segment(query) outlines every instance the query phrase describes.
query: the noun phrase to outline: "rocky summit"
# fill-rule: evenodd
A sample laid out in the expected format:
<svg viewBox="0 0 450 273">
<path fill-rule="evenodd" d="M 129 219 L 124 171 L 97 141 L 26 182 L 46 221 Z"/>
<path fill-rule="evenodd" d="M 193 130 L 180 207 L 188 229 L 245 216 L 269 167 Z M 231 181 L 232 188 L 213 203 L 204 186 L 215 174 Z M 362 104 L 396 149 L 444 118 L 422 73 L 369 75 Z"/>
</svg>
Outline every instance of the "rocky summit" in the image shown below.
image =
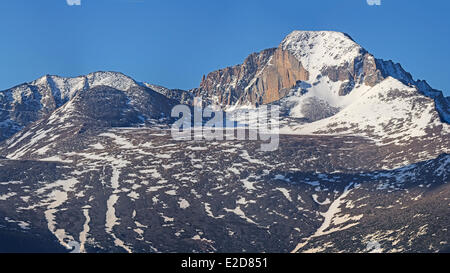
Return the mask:
<svg viewBox="0 0 450 273">
<path fill-rule="evenodd" d="M 199 87 L 189 90 L 171 89 L 135 80 L 119 72 L 97 72 L 73 78 L 46 75 L 39 79 L 0 92 L 0 252 L 338 252 L 449 252 L 450 111 L 449 100 L 425 81 L 415 79 L 398 64 L 376 58 L 346 34 L 332 31 L 293 31 L 276 47 L 249 55 L 241 64 L 212 72 L 203 77 Z M 245 131 L 251 131 L 251 119 L 240 119 L 257 113 L 263 106 L 279 106 L 279 147 L 272 152 L 259 149 L 263 139 L 201 139 L 175 140 L 169 130 L 176 119 L 171 114 L 175 105 L 186 105 L 191 110 L 196 104 L 195 97 L 237 116 Z"/>
</svg>

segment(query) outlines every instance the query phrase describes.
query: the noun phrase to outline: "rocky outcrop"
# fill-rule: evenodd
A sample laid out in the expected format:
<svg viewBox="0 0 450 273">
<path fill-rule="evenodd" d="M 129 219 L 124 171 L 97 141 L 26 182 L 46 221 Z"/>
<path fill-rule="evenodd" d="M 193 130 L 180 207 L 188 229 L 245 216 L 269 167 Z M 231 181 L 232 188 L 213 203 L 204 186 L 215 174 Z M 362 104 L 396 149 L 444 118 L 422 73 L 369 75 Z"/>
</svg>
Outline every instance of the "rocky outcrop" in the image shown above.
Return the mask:
<svg viewBox="0 0 450 273">
<path fill-rule="evenodd" d="M 415 83 L 411 75 L 402 68 L 400 64 L 374 58 L 374 56 L 367 52 L 363 51 L 361 55 L 356 57 L 352 62 L 338 66 L 324 67 L 321 71 L 321 76 L 327 76 L 332 82 L 342 82 L 339 92 L 339 96 L 344 96 L 350 93 L 356 85 L 366 85 L 372 87 L 379 83 L 390 76 L 395 78 L 409 85 Z"/>
<path fill-rule="evenodd" d="M 268 64 L 272 57 L 276 49 L 273 48 L 264 50 L 258 53 L 254 53 L 247 57 L 242 64 L 212 72 L 203 77 L 199 88 L 193 90 L 196 96 L 208 97 L 215 102 L 224 105 L 230 105 L 238 102 L 243 103 L 246 101 L 256 102 L 257 94 L 247 92 L 250 86 L 254 84 L 256 80 L 263 70 Z"/>
</svg>

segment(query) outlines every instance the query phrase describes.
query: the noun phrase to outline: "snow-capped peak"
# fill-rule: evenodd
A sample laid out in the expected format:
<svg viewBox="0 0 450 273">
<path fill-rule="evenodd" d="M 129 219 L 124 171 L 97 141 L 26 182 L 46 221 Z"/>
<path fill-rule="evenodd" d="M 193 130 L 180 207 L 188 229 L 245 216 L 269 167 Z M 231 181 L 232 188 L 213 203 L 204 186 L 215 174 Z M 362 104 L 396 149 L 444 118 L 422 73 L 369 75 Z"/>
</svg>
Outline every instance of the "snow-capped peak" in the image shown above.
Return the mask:
<svg viewBox="0 0 450 273">
<path fill-rule="evenodd" d="M 97 72 L 91 73 L 86 76 L 89 86 L 91 87 L 103 85 L 107 86 L 123 91 L 127 91 L 130 87 L 138 85 L 135 80 L 119 72 L 106 72 L 101 71 Z"/>
<path fill-rule="evenodd" d="M 342 65 L 346 63 L 350 63 L 359 55 L 365 51 L 360 45 L 353 41 L 351 37 L 344 33 L 331 31 L 292 31 L 282 42 L 280 46 L 283 50 L 288 50 L 301 62 L 303 66 L 310 74 L 310 80 L 314 80 L 317 76 L 321 74 L 321 70 L 325 67 L 338 66 Z"/>
</svg>

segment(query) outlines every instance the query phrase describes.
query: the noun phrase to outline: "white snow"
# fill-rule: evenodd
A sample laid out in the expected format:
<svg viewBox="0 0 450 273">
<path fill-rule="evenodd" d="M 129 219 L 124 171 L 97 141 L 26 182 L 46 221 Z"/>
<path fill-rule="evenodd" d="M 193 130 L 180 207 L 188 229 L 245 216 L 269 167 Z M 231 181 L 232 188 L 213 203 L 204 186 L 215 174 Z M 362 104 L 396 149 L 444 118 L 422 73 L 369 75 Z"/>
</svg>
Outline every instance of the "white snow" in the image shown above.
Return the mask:
<svg viewBox="0 0 450 273">
<path fill-rule="evenodd" d="M 320 213 L 324 218 L 322 225 L 318 228 L 314 234 L 307 238 L 302 242 L 297 244 L 295 248 L 291 253 L 295 253 L 307 245 L 312 238 L 318 237 L 332 233 L 350 228 L 358 224 L 358 222 L 351 223 L 343 227 L 330 228 L 334 225 L 341 225 L 346 222 L 350 220 L 356 221 L 362 218 L 362 215 L 359 215 L 352 217 L 348 215 L 341 216 L 337 215 L 341 212 L 340 206 L 345 203 L 345 199 L 351 191 L 350 189 L 353 185 L 353 183 L 349 183 L 345 188 L 342 194 L 336 199 L 332 202 L 328 209 L 325 213 Z"/>
<path fill-rule="evenodd" d="M 107 133 L 103 133 L 98 136 L 101 136 L 108 137 L 113 139 L 114 143 L 120 147 L 122 149 L 132 149 L 136 147 L 129 141 L 129 140 L 124 137 L 117 134 L 111 133 L 113 132 L 109 132 Z"/>
<path fill-rule="evenodd" d="M 220 219 L 226 216 L 224 215 L 214 216 L 214 215 L 211 210 L 210 204 L 205 202 L 204 204 L 205 210 L 205 211 L 209 217 L 215 218 L 216 219 Z"/>
<path fill-rule="evenodd" d="M 348 94 L 344 96 L 340 95 L 339 92 L 341 85 L 345 82 L 339 81 L 333 82 L 326 76 L 324 76 L 316 82 L 303 82 L 297 90 L 294 90 L 285 97 L 280 100 L 281 108 L 288 110 L 290 117 L 299 118 L 304 117 L 303 108 L 304 110 L 305 104 L 309 104 L 309 99 L 314 98 L 321 101 L 330 106 L 335 108 L 342 109 L 353 103 L 355 101 L 372 87 L 365 85 L 358 85 Z M 307 91 L 302 94 L 301 90 Z"/>
<path fill-rule="evenodd" d="M 168 195 L 174 196 L 178 194 L 177 193 L 176 190 L 171 190 L 164 192 Z"/>
<path fill-rule="evenodd" d="M 9 193 L 1 195 L 0 196 L 0 201 L 4 201 L 18 194 L 14 192 L 9 192 Z"/>
<path fill-rule="evenodd" d="M 319 75 L 322 68 L 329 66 L 339 66 L 346 63 L 351 63 L 359 54 L 362 48 L 349 37 L 340 32 L 326 31 L 294 31 L 282 41 L 281 46 L 284 50 L 288 50 L 301 62 L 303 66 L 310 74 L 310 81 L 313 81 Z"/>
<path fill-rule="evenodd" d="M 67 243 L 75 240 L 71 235 L 66 234 L 66 231 L 62 228 L 57 228 L 58 223 L 56 222 L 56 218 L 55 214 L 59 211 L 58 208 L 64 204 L 68 199 L 68 193 L 74 191 L 74 187 L 79 183 L 75 178 L 71 178 L 66 180 L 59 180 L 55 182 L 47 184 L 41 188 L 36 191 L 37 194 L 42 194 L 50 190 L 53 190 L 47 197 L 40 205 L 45 205 L 46 209 L 44 215 L 47 221 L 48 228 L 56 237 L 61 245 L 69 249 L 73 248 Z"/>
<path fill-rule="evenodd" d="M 99 150 L 104 150 L 105 148 L 101 143 L 98 143 L 90 145 L 92 148 Z"/>
<path fill-rule="evenodd" d="M 313 194 L 312 197 L 315 202 L 320 205 L 326 205 L 331 203 L 332 202 L 328 199 L 330 198 L 326 198 L 323 202 L 318 201 L 318 196 L 317 194 Z"/>
<path fill-rule="evenodd" d="M 185 199 L 184 198 L 180 198 L 179 203 L 178 201 L 179 206 L 181 209 L 185 209 L 189 207 L 190 206 L 189 202 Z"/>
<path fill-rule="evenodd" d="M 292 199 L 290 195 L 290 191 L 288 189 L 284 188 L 275 188 L 275 190 L 277 190 L 281 192 L 288 201 L 292 202 Z"/>
<path fill-rule="evenodd" d="M 243 150 L 240 155 L 243 159 L 247 160 L 249 163 L 256 164 L 264 165 L 265 163 L 264 161 L 257 159 L 251 158 L 250 155 L 249 155 L 247 150 Z"/>
</svg>

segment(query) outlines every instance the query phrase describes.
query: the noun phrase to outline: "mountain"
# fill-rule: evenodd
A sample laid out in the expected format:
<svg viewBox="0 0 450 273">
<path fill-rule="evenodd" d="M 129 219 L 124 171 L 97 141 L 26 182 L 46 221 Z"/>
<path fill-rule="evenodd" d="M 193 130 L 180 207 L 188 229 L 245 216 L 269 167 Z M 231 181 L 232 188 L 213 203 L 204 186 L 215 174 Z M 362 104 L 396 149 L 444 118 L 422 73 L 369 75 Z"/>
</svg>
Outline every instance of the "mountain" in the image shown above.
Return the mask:
<svg viewBox="0 0 450 273">
<path fill-rule="evenodd" d="M 450 119 L 449 105 L 441 92 L 433 89 L 424 81 L 420 80 L 416 81 L 398 64 L 376 58 L 358 44 L 347 34 L 329 31 L 294 31 L 285 38 L 277 48 L 264 50 L 259 53 L 255 53 L 246 58 L 243 64 L 212 72 L 203 78 L 199 88 L 192 90 L 196 95 L 204 97 L 227 108 L 242 105 L 258 105 L 271 103 L 283 99 L 283 111 L 293 118 L 305 118 L 309 121 L 314 121 L 334 114 L 357 100 L 366 92 L 388 78 L 397 79 L 407 87 L 414 86 L 423 94 L 435 100 L 442 119 L 449 123 Z M 313 104 L 325 110 L 324 116 L 315 117 L 308 114 L 309 104 Z"/>
<path fill-rule="evenodd" d="M 192 92 L 189 92 L 185 90 L 177 89 L 170 89 L 160 86 L 152 84 L 146 83 L 142 83 L 144 86 L 149 88 L 167 97 L 168 98 L 175 100 L 180 104 L 193 105 L 194 95 Z"/>
<path fill-rule="evenodd" d="M 104 86 L 113 88 L 121 92 L 131 92 L 145 88 L 150 89 L 154 92 L 163 92 L 165 97 L 169 98 L 179 99 L 180 102 L 189 101 L 189 92 L 172 90 L 173 95 L 166 92 L 165 90 L 149 84 L 137 82 L 131 78 L 121 73 L 115 72 L 95 72 L 82 77 L 68 78 L 47 75 L 29 83 L 25 83 L 4 91 L 0 91 L 0 141 L 7 139 L 31 123 L 36 121 L 52 113 L 77 95 L 98 86 Z M 144 100 L 142 103 L 148 102 Z"/>
<path fill-rule="evenodd" d="M 172 89 L 137 81 L 117 72 L 97 72 L 74 78 L 50 76 L 0 92 L 0 135 L 4 141 L 0 143 L 0 252 L 17 251 L 17 245 L 24 245 L 28 251 L 119 252 L 442 252 L 449 248 L 450 139 L 448 99 L 424 81 L 416 80 L 398 64 L 375 58 L 344 33 L 321 31 L 293 31 L 275 48 L 252 54 L 240 65 L 209 73 L 198 87 L 188 91 Z M 176 104 L 194 105 L 194 96 L 201 96 L 205 101 L 218 104 L 229 113 L 234 113 L 238 122 L 251 125 L 262 104 L 280 107 L 280 132 L 278 149 L 271 151 L 260 150 L 264 140 L 175 140 L 168 129 L 174 121 L 169 114 Z"/>
</svg>

